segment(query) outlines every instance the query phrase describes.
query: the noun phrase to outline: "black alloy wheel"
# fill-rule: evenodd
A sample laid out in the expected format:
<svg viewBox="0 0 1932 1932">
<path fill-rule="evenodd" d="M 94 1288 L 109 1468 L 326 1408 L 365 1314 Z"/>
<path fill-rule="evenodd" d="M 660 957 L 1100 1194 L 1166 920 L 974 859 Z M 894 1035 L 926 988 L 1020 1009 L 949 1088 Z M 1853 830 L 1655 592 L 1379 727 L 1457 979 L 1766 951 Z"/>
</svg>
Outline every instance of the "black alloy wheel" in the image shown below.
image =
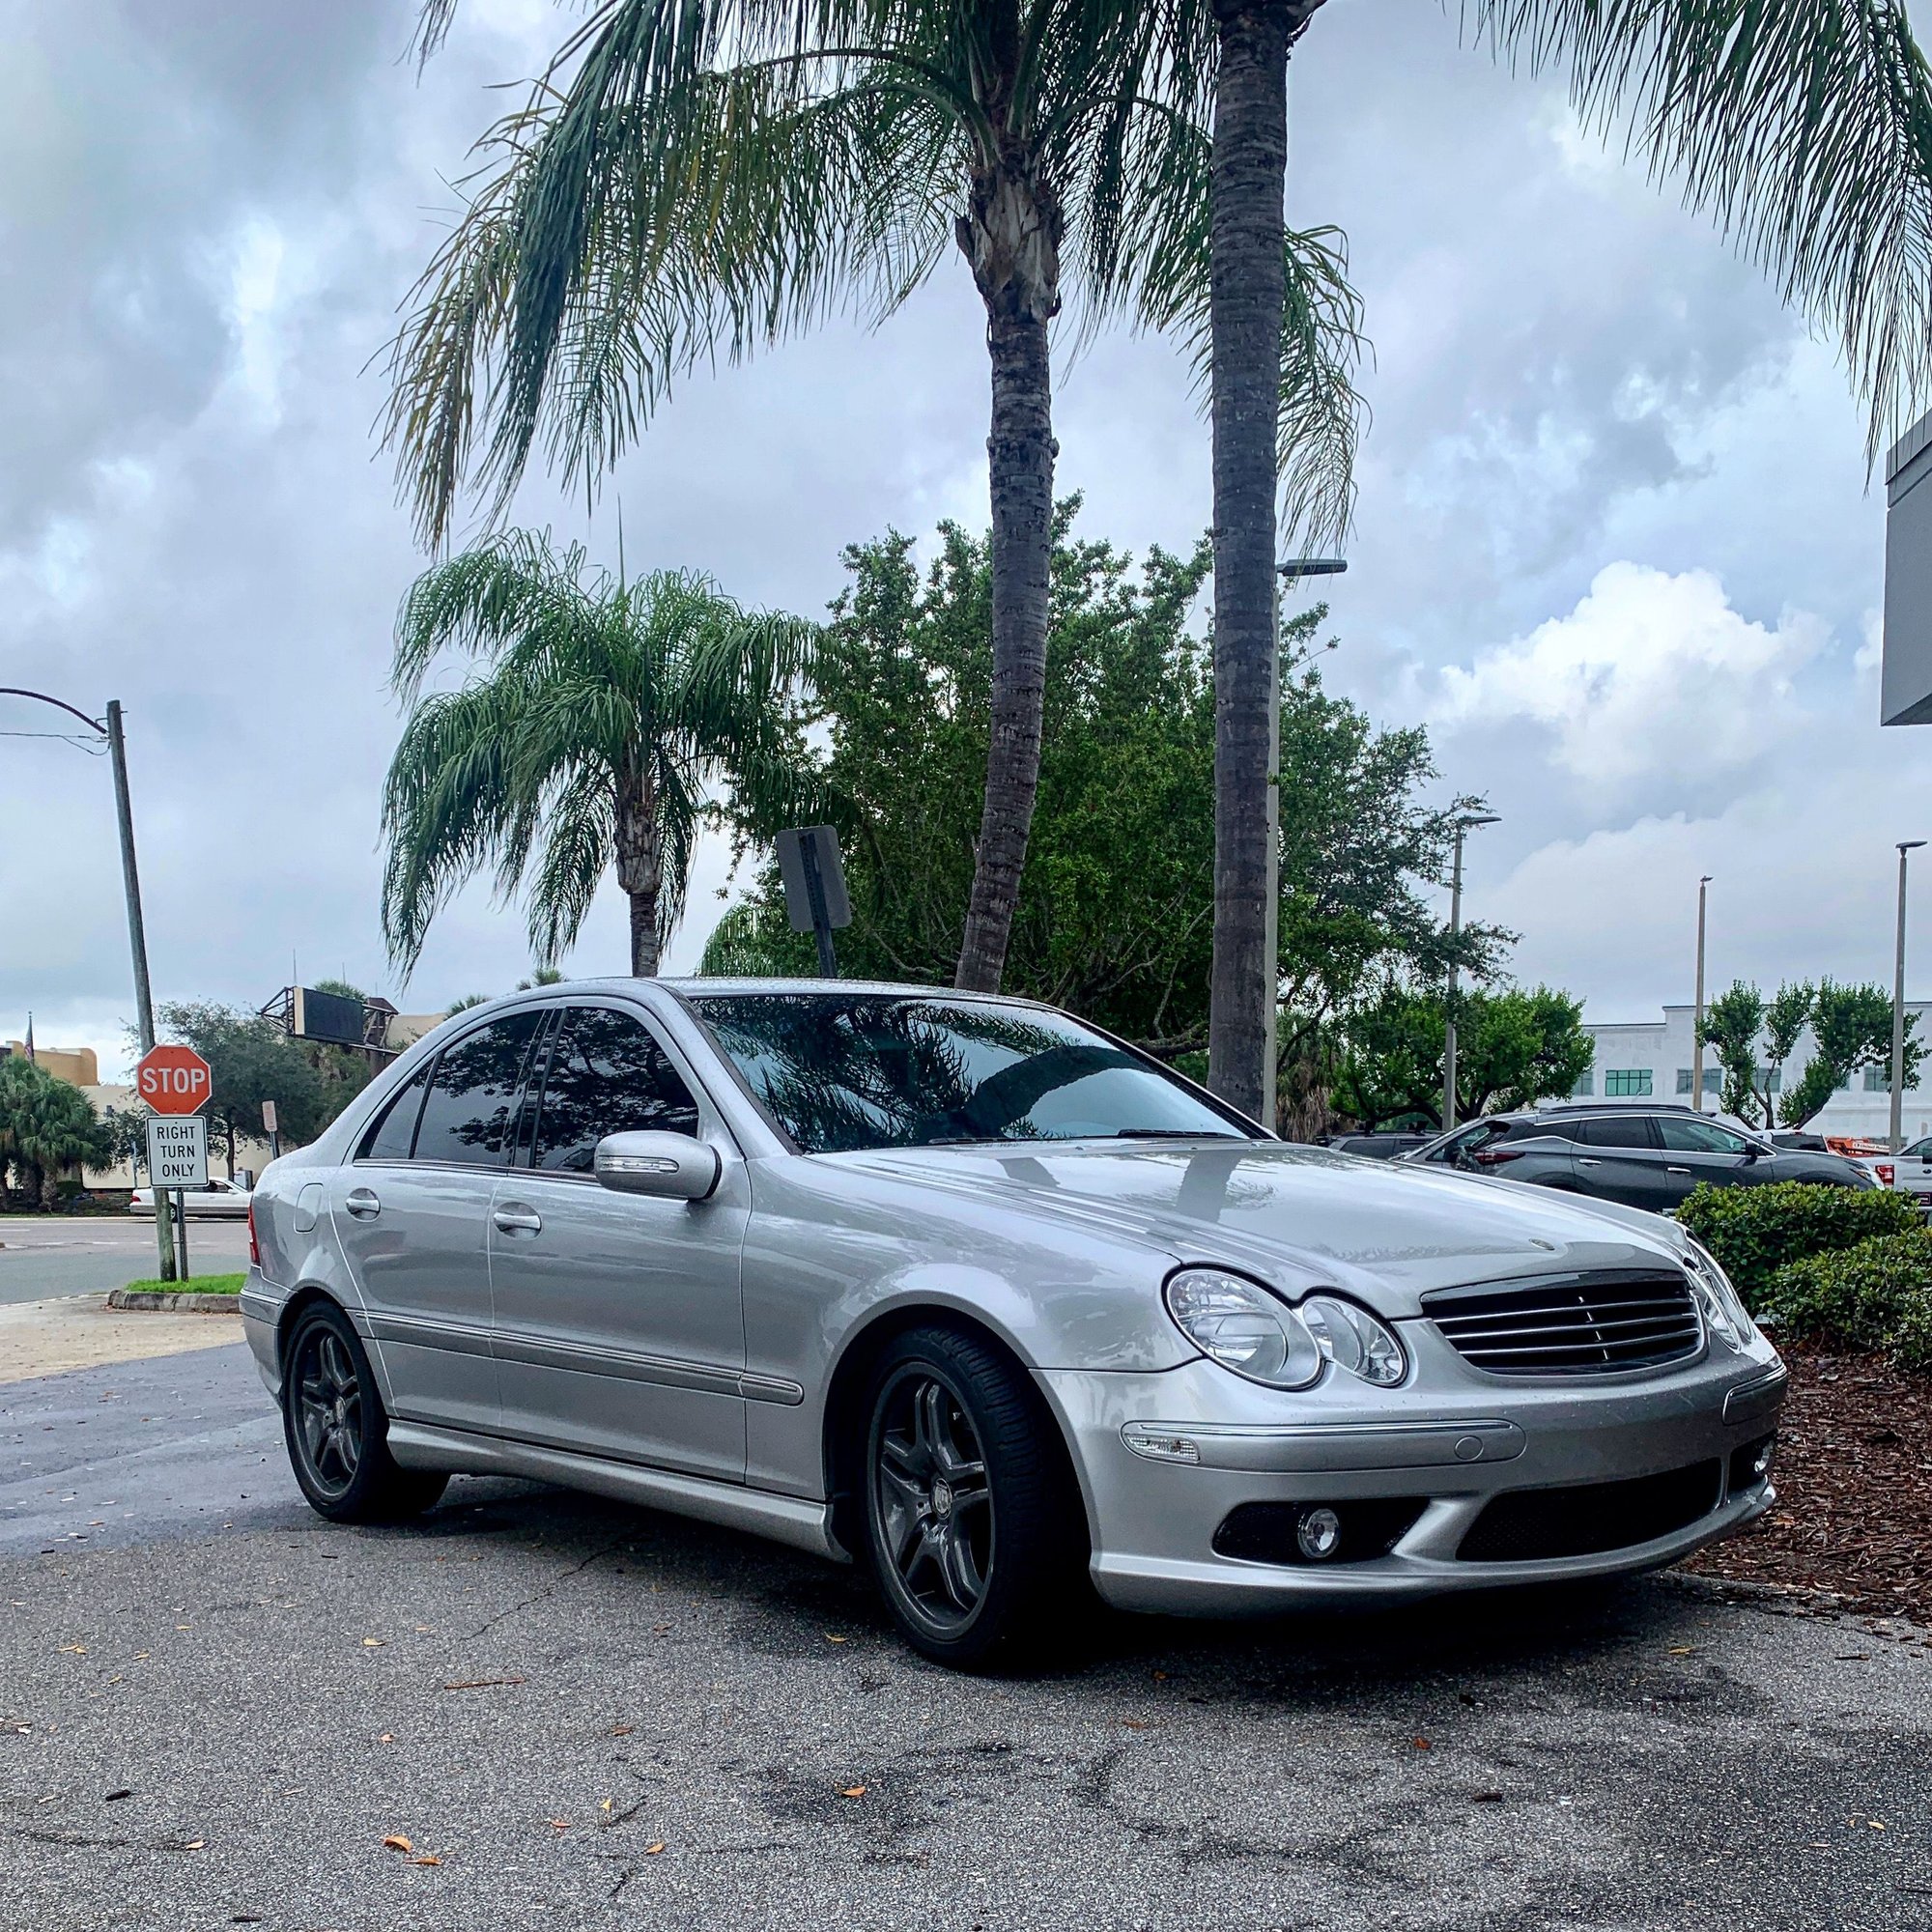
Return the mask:
<svg viewBox="0 0 1932 1932">
<path fill-rule="evenodd" d="M 874 1411 L 872 1505 L 875 1536 L 893 1570 L 895 1596 L 905 1612 L 939 1638 L 955 1637 L 972 1620 L 983 1601 L 994 1562 L 996 1528 L 993 1499 L 979 1437 L 959 1393 L 929 1365 L 903 1364 L 881 1389 Z"/>
<path fill-rule="evenodd" d="M 1001 1350 L 980 1336 L 947 1327 L 916 1329 L 888 1342 L 870 1380 L 865 1441 L 866 1527 L 874 1573 L 901 1633 L 914 1647 L 939 1662 L 970 1668 L 1021 1661 L 1049 1649 L 1082 1619 L 1066 1613 L 1091 1602 L 1085 1516 L 1057 1425 L 1030 1378 Z"/>
<path fill-rule="evenodd" d="M 399 1521 L 418 1515 L 435 1505 L 447 1484 L 447 1473 L 403 1468 L 387 1448 L 387 1418 L 366 1351 L 344 1312 L 333 1303 L 317 1301 L 300 1312 L 285 1346 L 282 1404 L 286 1441 L 294 1473 L 311 1508 L 332 1520 L 358 1522 Z"/>
</svg>

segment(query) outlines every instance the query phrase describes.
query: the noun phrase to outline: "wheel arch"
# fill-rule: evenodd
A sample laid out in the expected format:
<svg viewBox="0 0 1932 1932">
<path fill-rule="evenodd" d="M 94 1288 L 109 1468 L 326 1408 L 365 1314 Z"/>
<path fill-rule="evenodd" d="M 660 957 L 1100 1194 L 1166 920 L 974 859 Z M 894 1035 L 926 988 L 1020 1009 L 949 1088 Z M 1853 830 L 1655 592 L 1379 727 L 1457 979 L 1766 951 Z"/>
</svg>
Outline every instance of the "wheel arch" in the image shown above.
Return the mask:
<svg viewBox="0 0 1932 1932">
<path fill-rule="evenodd" d="M 901 1335 L 922 1328 L 943 1328 L 971 1338 L 996 1352 L 1034 1393 L 1039 1413 L 1049 1428 L 1063 1466 L 1079 1499 L 1091 1545 L 1096 1537 L 1093 1500 L 1065 1418 L 1050 1395 L 1014 1345 L 989 1322 L 956 1307 L 941 1302 L 898 1303 L 880 1311 L 847 1338 L 829 1378 L 823 1414 L 822 1463 L 833 1534 L 840 1548 L 855 1556 L 865 1549 L 863 1474 L 866 1427 L 865 1395 L 873 1371 L 888 1346 Z"/>
</svg>

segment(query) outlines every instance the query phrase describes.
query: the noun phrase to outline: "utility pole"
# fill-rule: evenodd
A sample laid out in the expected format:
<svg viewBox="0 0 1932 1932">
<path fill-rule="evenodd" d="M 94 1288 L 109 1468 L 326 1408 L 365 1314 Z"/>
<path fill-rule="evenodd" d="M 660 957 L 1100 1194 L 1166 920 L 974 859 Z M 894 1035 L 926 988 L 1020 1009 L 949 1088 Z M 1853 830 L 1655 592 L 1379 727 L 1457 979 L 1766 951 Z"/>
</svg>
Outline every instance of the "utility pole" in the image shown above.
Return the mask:
<svg viewBox="0 0 1932 1932">
<path fill-rule="evenodd" d="M 1694 1111 L 1702 1112 L 1705 1001 L 1706 929 L 1707 895 L 1711 874 L 1699 878 L 1693 1020 L 1692 1105 Z"/>
<path fill-rule="evenodd" d="M 0 688 L 0 696 L 15 696 L 47 703 L 76 719 L 106 743 L 111 762 L 135 987 L 138 1035 L 143 1055 L 155 1045 L 152 1000 L 136 863 L 120 701 L 109 701 L 104 722 L 93 718 L 65 701 L 39 692 L 18 688 Z M 161 1280 L 176 1279 L 173 1243 L 168 1206 L 161 1189 L 154 1185 L 151 1173 L 151 1187 L 155 1197 L 156 1237 Z"/>
<path fill-rule="evenodd" d="M 122 709 L 119 700 L 110 700 L 106 708 L 105 731 L 112 768 L 135 994 L 138 1036 L 142 1054 L 150 1052 L 156 1043 L 152 996 L 126 757 Z M 168 1199 L 151 1173 L 160 1280 L 176 1279 L 175 1252 Z"/>
<path fill-rule="evenodd" d="M 1925 840 L 1898 841 L 1898 886 L 1895 938 L 1895 967 L 1890 1066 L 1889 1119 L 1889 1147 L 1895 1156 L 1902 1145 L 1902 1102 L 1904 1078 L 1905 963 L 1908 853 L 1926 844 Z"/>
<path fill-rule="evenodd" d="M 1459 985 L 1459 967 L 1452 955 L 1449 973 L 1445 1021 L 1444 1075 L 1442 1117 L 1442 1131 L 1447 1132 L 1457 1124 L 1457 1075 L 1458 1042 L 1455 1010 Z M 1500 821 L 1497 814 L 1463 812 L 1456 817 L 1452 872 L 1452 902 L 1450 935 L 1453 942 L 1460 937 L 1464 838 L 1468 829 Z"/>
</svg>

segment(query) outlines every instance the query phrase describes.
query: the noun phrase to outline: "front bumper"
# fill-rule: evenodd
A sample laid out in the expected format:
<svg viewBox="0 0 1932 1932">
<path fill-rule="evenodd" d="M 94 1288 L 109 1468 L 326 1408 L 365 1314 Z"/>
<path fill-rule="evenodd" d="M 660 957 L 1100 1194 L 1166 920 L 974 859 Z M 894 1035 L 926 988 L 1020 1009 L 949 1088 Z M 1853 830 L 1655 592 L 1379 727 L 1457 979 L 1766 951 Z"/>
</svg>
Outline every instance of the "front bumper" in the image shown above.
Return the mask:
<svg viewBox="0 0 1932 1932">
<path fill-rule="evenodd" d="M 1518 1378 L 1473 1371 L 1426 1321 L 1399 1324 L 1413 1366 L 1403 1387 L 1383 1393 L 1332 1370 L 1315 1389 L 1293 1395 L 1256 1387 L 1204 1359 L 1159 1374 L 1043 1371 L 1038 1378 L 1071 1442 L 1090 1519 L 1093 1579 L 1103 1598 L 1121 1608 L 1192 1614 L 1267 1614 L 1295 1606 L 1396 1600 L 1462 1590 L 1611 1576 L 1666 1565 L 1765 1513 L 1775 1496 L 1768 1480 L 1732 1487 L 1732 1453 L 1772 1434 L 1786 1387 L 1782 1364 L 1761 1338 L 1743 1355 L 1717 1343 L 1685 1365 L 1622 1377 Z M 1479 1561 L 1460 1552 L 1486 1507 L 1503 1493 L 1577 1489 L 1579 1517 L 1610 1493 L 1596 1488 L 1685 1470 L 1718 1461 L 1713 1506 L 1668 1533 L 1585 1554 Z M 1351 1502 L 1411 1499 L 1417 1513 L 1385 1553 L 1323 1562 L 1252 1560 L 1218 1552 L 1215 1533 L 1242 1504 L 1324 1504 L 1347 1520 Z"/>
</svg>

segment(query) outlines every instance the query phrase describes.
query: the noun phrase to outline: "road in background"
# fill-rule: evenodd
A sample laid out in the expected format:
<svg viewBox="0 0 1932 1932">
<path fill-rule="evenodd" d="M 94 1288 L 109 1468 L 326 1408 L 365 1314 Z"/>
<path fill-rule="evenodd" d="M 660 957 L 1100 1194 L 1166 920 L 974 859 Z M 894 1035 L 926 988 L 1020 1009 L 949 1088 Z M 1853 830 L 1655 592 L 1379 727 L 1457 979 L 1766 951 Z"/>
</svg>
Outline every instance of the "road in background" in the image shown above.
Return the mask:
<svg viewBox="0 0 1932 1932">
<path fill-rule="evenodd" d="M 1538 1932 L 1548 1926 L 1894 1932 L 1932 1925 L 1932 1660 L 1921 1645 L 1841 1619 L 1800 1616 L 1668 1577 L 1611 1590 L 1440 1603 L 1406 1613 L 1237 1626 L 1107 1617 L 1071 1604 L 1082 1654 L 1064 1670 L 1011 1680 L 952 1676 L 900 1645 L 860 1575 L 723 1530 L 526 1484 L 462 1478 L 419 1526 L 356 1530 L 323 1523 L 298 1499 L 250 1358 L 237 1345 L 0 1387 L 0 1889 L 17 1925 L 319 1928 L 812 1927 L 1186 1932 L 1315 1926 L 1394 1932 Z"/>
<path fill-rule="evenodd" d="M 152 1219 L 84 1215 L 28 1217 L 0 1215 L 0 1304 L 113 1290 L 134 1279 L 153 1278 L 156 1265 L 156 1237 Z M 247 1266 L 247 1233 L 243 1220 L 194 1219 L 189 1222 L 189 1263 L 193 1275 L 235 1272 Z"/>
</svg>

